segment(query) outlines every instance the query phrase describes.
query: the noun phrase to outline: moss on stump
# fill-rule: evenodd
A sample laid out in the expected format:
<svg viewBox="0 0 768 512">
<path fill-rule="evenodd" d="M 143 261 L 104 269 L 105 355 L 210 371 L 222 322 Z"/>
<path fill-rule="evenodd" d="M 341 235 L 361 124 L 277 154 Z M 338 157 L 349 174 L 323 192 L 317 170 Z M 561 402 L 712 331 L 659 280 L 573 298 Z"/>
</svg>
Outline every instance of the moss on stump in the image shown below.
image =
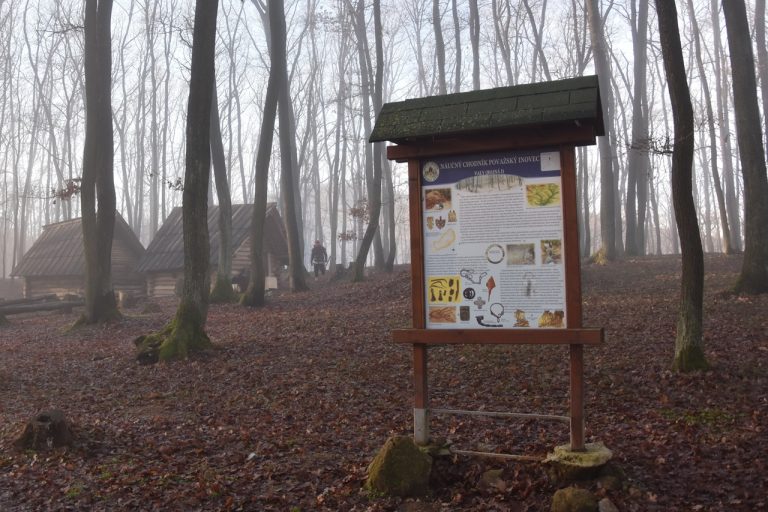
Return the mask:
<svg viewBox="0 0 768 512">
<path fill-rule="evenodd" d="M 369 475 L 364 487 L 371 492 L 391 496 L 407 497 L 412 496 L 423 496 L 429 492 L 429 480 L 432 463 L 431 457 L 421 451 L 410 437 L 402 436 L 396 436 L 388 439 L 369 467 Z"/>
<path fill-rule="evenodd" d="M 586 443 L 584 451 L 572 451 L 569 445 L 557 446 L 552 453 L 547 456 L 545 462 L 550 479 L 558 483 L 564 483 L 591 479 L 597 476 L 612 457 L 612 452 L 601 443 Z"/>
<path fill-rule="evenodd" d="M 585 489 L 573 487 L 569 487 L 558 490 L 553 497 L 551 512 L 598 512 L 598 501 L 594 494 Z"/>
<path fill-rule="evenodd" d="M 176 359 L 185 359 L 191 354 L 213 348 L 213 344 L 205 332 L 203 318 L 198 308 L 193 303 L 182 301 L 173 320 L 159 332 L 138 337 L 134 341 L 138 349 L 137 359 L 140 364 L 151 364 L 161 361 L 168 361 Z"/>
</svg>

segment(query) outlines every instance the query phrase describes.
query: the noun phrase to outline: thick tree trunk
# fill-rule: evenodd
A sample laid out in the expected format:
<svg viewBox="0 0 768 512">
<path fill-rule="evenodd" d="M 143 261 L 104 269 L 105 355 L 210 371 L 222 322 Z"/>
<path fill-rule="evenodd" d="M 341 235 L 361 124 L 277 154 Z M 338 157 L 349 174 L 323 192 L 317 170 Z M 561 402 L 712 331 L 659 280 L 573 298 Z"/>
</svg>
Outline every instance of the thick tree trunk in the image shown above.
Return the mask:
<svg viewBox="0 0 768 512">
<path fill-rule="evenodd" d="M 82 221 L 85 261 L 85 293 L 86 299 L 85 312 L 79 322 L 91 324 L 111 320 L 119 316 L 111 281 L 111 254 L 115 217 L 116 202 L 113 175 L 113 161 L 114 157 L 111 100 L 111 0 L 87 0 L 85 14 L 85 46 L 86 132 L 83 161 L 83 175 L 81 187 Z"/>
<path fill-rule="evenodd" d="M 763 126 L 764 136 L 768 137 L 768 50 L 766 46 L 766 34 L 765 30 L 766 16 L 766 4 L 765 0 L 755 0 L 755 18 L 754 22 L 755 32 L 755 43 L 757 51 L 757 58 L 758 64 L 757 69 L 761 92 L 761 99 L 763 115 Z M 763 141 L 768 146 L 768 138 Z"/>
<path fill-rule="evenodd" d="M 161 332 L 140 337 L 136 341 L 140 351 L 137 357 L 140 363 L 149 363 L 187 357 L 191 353 L 209 348 L 211 343 L 204 329 L 207 313 L 210 285 L 209 241 L 207 224 L 208 194 L 211 160 L 210 141 L 211 109 L 215 79 L 215 43 L 218 0 L 196 0 L 186 131 L 186 168 L 183 195 L 182 213 L 184 250 L 184 279 L 181 299 L 174 318 Z"/>
<path fill-rule="evenodd" d="M 656 0 L 660 38 L 673 114 L 675 138 L 672 167 L 672 185 L 673 201 L 678 229 L 681 237 L 682 263 L 681 297 L 678 317 L 673 368 L 682 371 L 705 369 L 708 365 L 704 355 L 702 333 L 704 268 L 701 241 L 692 193 L 692 175 L 694 144 L 694 132 L 693 111 L 686 76 L 680 41 L 675 3 L 668 0 Z"/>
<path fill-rule="evenodd" d="M 736 285 L 736 291 L 748 293 L 768 293 L 768 200 L 768 181 L 757 97 L 754 63 L 750 34 L 745 5 L 743 0 L 723 0 L 722 6 L 725 17 L 731 60 L 737 135 L 744 182 L 745 206 L 745 246 L 743 263 L 741 273 Z"/>
</svg>

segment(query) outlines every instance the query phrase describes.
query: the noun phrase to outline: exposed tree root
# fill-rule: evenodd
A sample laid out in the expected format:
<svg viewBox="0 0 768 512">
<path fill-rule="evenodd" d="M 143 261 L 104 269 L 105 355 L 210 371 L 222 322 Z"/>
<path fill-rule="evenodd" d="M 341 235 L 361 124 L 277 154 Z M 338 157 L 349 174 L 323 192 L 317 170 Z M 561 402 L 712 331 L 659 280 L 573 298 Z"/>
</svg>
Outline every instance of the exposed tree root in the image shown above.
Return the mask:
<svg viewBox="0 0 768 512">
<path fill-rule="evenodd" d="M 140 364 L 152 364 L 162 361 L 169 361 L 177 359 L 186 359 L 191 354 L 213 348 L 213 344 L 205 332 L 201 314 L 198 308 L 189 302 L 182 301 L 177 311 L 175 318 L 159 332 L 141 336 L 133 340 L 138 349 L 137 360 Z"/>
</svg>

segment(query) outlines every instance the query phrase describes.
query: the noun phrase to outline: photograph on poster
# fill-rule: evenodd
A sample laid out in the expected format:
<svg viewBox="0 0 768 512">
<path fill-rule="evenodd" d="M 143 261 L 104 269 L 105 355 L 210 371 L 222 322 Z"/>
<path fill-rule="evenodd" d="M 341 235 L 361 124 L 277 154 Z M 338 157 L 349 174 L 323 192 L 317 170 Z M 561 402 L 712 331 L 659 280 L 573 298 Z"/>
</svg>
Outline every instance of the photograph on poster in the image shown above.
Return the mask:
<svg viewBox="0 0 768 512">
<path fill-rule="evenodd" d="M 424 239 L 424 282 L 427 307 L 426 328 L 565 328 L 567 323 L 564 268 L 563 225 L 559 152 L 545 149 L 493 153 L 437 158 L 422 163 L 422 227 Z"/>
</svg>

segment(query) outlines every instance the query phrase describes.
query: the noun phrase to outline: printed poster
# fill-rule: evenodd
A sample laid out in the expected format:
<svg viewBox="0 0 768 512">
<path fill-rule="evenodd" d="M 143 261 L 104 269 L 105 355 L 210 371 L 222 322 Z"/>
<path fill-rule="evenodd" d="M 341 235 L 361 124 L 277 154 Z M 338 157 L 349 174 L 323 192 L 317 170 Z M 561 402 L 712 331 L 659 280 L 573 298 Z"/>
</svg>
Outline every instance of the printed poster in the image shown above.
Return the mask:
<svg viewBox="0 0 768 512">
<path fill-rule="evenodd" d="M 562 200 L 560 155 L 558 150 L 527 150 L 430 159 L 421 161 L 426 327 L 434 329 L 566 328 L 566 320 Z"/>
</svg>

